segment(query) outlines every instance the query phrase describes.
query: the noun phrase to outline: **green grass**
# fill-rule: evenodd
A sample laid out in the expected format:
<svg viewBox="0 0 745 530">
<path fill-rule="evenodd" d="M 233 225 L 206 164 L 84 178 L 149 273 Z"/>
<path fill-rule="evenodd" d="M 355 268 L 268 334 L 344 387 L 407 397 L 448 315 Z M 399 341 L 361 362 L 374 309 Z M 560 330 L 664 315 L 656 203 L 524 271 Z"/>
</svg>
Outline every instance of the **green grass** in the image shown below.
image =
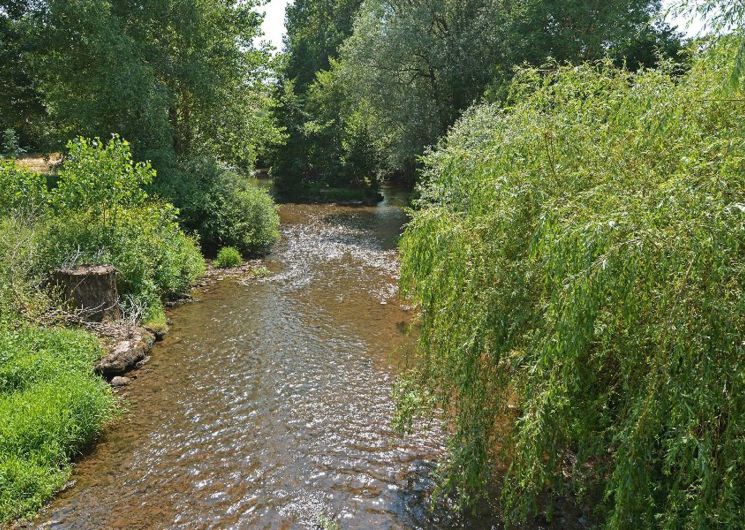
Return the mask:
<svg viewBox="0 0 745 530">
<path fill-rule="evenodd" d="M 0 453 L 0 524 L 32 515 L 62 486 L 69 477 L 71 460 L 96 438 L 105 423 L 114 414 L 114 400 L 107 384 L 92 373 L 92 365 L 102 352 L 95 337 L 82 331 L 59 329 L 44 329 L 26 326 L 18 329 L 0 328 Z"/>
<path fill-rule="evenodd" d="M 169 329 L 167 316 L 164 307 L 162 303 L 157 303 L 152 305 L 143 320 L 143 327 L 157 334 L 165 334 Z"/>
<path fill-rule="evenodd" d="M 227 246 L 220 249 L 215 260 L 215 265 L 219 268 L 231 268 L 240 266 L 243 262 L 242 257 L 237 248 Z"/>
<path fill-rule="evenodd" d="M 254 268 L 250 271 L 252 277 L 257 278 L 264 278 L 270 276 L 273 272 L 265 266 L 261 265 Z"/>
</svg>

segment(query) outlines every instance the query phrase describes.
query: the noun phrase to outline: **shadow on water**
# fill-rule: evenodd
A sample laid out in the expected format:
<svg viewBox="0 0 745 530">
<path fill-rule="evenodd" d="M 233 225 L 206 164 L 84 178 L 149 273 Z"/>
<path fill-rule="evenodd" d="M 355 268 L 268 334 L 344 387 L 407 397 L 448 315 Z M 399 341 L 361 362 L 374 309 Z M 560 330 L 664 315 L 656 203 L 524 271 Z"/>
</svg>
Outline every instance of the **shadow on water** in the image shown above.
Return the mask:
<svg viewBox="0 0 745 530">
<path fill-rule="evenodd" d="M 401 439 L 391 429 L 391 387 L 402 362 L 402 353 L 413 346 L 413 338 L 405 332 L 411 316 L 398 300 L 396 242 L 406 218 L 395 197 L 375 207 L 342 207 L 331 205 L 282 205 L 283 238 L 267 261 L 272 276 L 242 283 L 227 280 L 201 296 L 201 301 L 176 309 L 171 334 L 152 351 L 152 358 L 127 390 L 127 412 L 76 467 L 73 486 L 61 494 L 41 517 L 50 528 L 313 528 L 324 516 L 337 521 L 342 528 L 413 528 L 490 527 L 484 522 L 458 520 L 444 505 L 431 507 L 432 470 L 443 453 L 444 436 L 436 422 L 418 427 L 413 435 Z"/>
</svg>

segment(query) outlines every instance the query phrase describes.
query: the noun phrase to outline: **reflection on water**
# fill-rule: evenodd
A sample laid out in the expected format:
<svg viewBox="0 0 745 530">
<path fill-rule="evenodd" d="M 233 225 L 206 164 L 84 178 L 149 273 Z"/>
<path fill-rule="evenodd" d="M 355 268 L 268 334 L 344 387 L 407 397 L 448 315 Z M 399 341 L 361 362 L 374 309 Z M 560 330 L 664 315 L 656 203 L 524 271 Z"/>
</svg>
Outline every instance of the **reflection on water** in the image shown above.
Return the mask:
<svg viewBox="0 0 745 530">
<path fill-rule="evenodd" d="M 59 496 L 42 518 L 53 528 L 313 528 L 323 515 L 337 520 L 342 528 L 427 528 L 460 525 L 443 517 L 445 509 L 429 509 L 430 473 L 442 450 L 442 435 L 434 426 L 423 427 L 413 436 L 400 439 L 391 430 L 391 385 L 397 369 L 397 352 L 412 345 L 403 330 L 409 317 L 396 297 L 396 241 L 405 217 L 400 208 L 388 202 L 374 208 L 348 208 L 329 205 L 283 205 L 283 238 L 268 262 L 273 276 L 243 284 L 226 281 L 202 297 L 202 301 L 177 309 L 171 334 L 154 349 L 152 358 L 127 391 L 128 412 L 107 432 L 100 445 L 76 467 L 74 486 Z"/>
</svg>

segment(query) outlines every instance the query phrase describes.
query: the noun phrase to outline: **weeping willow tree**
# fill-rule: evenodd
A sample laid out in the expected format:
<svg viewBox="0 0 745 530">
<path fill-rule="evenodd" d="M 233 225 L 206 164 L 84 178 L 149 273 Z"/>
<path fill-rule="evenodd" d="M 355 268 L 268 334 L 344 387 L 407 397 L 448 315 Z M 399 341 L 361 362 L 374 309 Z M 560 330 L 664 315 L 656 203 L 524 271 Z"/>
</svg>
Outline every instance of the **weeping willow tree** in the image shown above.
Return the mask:
<svg viewBox="0 0 745 530">
<path fill-rule="evenodd" d="M 739 43 L 723 40 L 695 56 L 692 69 L 681 78 L 672 65 L 631 74 L 607 63 L 522 70 L 515 79 L 507 107 L 483 105 L 470 110 L 438 148 L 426 156 L 420 204 L 402 240 L 402 291 L 418 305 L 421 323 L 417 368 L 402 381 L 398 390 L 401 419 L 406 420 L 424 404 L 449 412 L 452 423 L 449 458 L 442 468 L 443 488 L 457 491 L 465 502 L 473 501 L 495 475 L 501 476 L 504 512 L 513 523 L 537 512 L 550 513 L 553 500 L 571 498 L 607 528 L 741 528 L 745 514 L 745 91 L 727 84 Z"/>
<path fill-rule="evenodd" d="M 731 78 L 732 83 L 736 85 L 742 82 L 745 72 L 745 0 L 674 0 L 670 10 L 672 14 L 683 17 L 690 23 L 696 20 L 703 25 L 705 29 L 718 34 L 725 33 L 731 33 L 740 41 L 733 68 Z"/>
</svg>

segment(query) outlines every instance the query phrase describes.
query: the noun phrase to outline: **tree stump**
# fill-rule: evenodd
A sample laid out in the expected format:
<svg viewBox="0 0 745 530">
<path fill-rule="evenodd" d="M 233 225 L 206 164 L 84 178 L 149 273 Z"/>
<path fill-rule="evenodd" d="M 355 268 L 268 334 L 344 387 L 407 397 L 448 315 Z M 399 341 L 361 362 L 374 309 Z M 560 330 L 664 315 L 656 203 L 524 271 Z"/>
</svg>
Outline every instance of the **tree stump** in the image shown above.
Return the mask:
<svg viewBox="0 0 745 530">
<path fill-rule="evenodd" d="M 97 265 L 95 266 L 82 266 L 69 269 L 58 269 L 53 274 L 53 283 L 59 287 L 69 308 L 77 312 L 85 320 L 91 322 L 106 322 L 122 318 L 118 303 L 118 294 L 116 284 L 116 268 L 109 265 Z"/>
</svg>

